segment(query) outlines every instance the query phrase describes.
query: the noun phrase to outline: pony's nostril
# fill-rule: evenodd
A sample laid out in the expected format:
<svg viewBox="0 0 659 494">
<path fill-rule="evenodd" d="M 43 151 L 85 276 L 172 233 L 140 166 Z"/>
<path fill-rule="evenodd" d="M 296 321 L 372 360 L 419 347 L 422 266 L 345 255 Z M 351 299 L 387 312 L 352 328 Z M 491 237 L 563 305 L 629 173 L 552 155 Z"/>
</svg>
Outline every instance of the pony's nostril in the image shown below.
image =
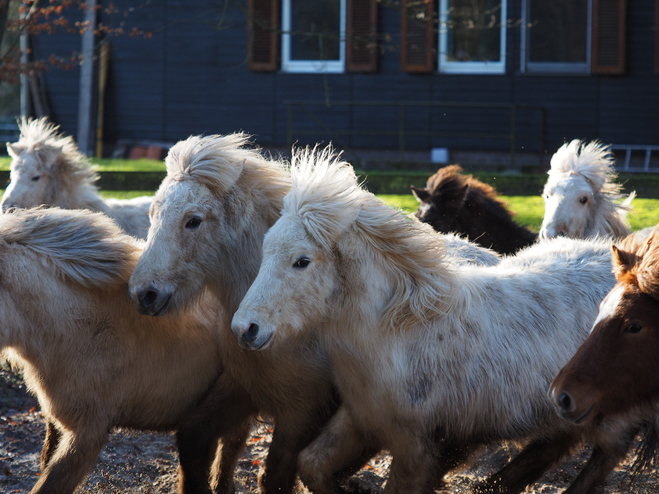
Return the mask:
<svg viewBox="0 0 659 494">
<path fill-rule="evenodd" d="M 570 395 L 566 392 L 561 392 L 558 396 L 556 402 L 558 406 L 562 412 L 568 413 L 573 411 L 575 407 L 574 405 L 574 401 Z"/>
<path fill-rule="evenodd" d="M 158 291 L 151 289 L 144 291 L 140 294 L 139 299 L 140 304 L 144 307 L 148 307 L 154 304 L 158 297 Z"/>
<path fill-rule="evenodd" d="M 252 323 L 249 327 L 245 332 L 242 337 L 245 342 L 250 343 L 254 341 L 258 335 L 259 331 L 259 326 L 256 324 Z"/>
</svg>

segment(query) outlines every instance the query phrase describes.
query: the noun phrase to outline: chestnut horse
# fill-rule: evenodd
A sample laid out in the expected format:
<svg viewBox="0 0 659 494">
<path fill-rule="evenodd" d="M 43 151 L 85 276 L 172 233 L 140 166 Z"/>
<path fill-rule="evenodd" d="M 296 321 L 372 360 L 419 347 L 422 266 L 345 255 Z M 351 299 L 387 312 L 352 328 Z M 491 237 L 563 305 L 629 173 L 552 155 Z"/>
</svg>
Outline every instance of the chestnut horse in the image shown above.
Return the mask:
<svg viewBox="0 0 659 494">
<path fill-rule="evenodd" d="M 459 165 L 451 165 L 440 169 L 428 179 L 426 188 L 411 187 L 412 193 L 420 203 L 415 215 L 420 221 L 430 224 L 436 231 L 444 233 L 455 233 L 465 236 L 471 241 L 492 249 L 501 254 L 512 254 L 536 241 L 538 235 L 515 222 L 512 213 L 507 209 L 494 188 L 475 179 L 472 175 L 461 175 L 462 169 Z"/>
<path fill-rule="evenodd" d="M 655 228 L 651 235 L 641 242 L 635 235 L 628 236 L 617 246 L 613 246 L 613 269 L 618 283 L 600 304 L 600 311 L 591 333 L 573 357 L 555 378 L 550 389 L 550 395 L 560 415 L 567 420 L 581 425 L 596 422 L 604 417 L 617 416 L 633 423 L 639 423 L 654 416 L 659 402 L 659 321 L 659 228 Z"/>
</svg>

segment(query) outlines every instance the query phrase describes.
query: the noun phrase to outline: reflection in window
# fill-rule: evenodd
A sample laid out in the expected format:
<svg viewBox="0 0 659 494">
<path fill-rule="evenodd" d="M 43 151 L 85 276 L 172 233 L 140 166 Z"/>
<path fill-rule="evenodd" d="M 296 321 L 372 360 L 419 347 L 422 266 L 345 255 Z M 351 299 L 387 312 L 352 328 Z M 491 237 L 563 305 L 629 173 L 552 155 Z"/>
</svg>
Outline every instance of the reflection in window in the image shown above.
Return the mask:
<svg viewBox="0 0 659 494">
<path fill-rule="evenodd" d="M 586 62 L 587 45 L 588 5 L 587 0 L 554 0 L 550 2 L 542 0 L 531 0 L 528 24 L 529 44 L 529 55 L 528 60 L 532 62 Z"/>
<path fill-rule="evenodd" d="M 591 45 L 590 41 L 591 31 L 592 0 L 523 0 L 523 49 L 522 70 L 541 72 L 567 72 L 584 73 L 589 71 Z"/>
<path fill-rule="evenodd" d="M 440 72 L 494 72 L 501 73 L 505 71 L 505 46 L 506 0 L 440 0 Z"/>
<path fill-rule="evenodd" d="M 345 32 L 345 0 L 283 0 L 282 25 L 284 32 L 282 38 L 282 66 L 283 70 L 303 72 L 343 71 L 345 44 L 341 34 Z"/>
</svg>

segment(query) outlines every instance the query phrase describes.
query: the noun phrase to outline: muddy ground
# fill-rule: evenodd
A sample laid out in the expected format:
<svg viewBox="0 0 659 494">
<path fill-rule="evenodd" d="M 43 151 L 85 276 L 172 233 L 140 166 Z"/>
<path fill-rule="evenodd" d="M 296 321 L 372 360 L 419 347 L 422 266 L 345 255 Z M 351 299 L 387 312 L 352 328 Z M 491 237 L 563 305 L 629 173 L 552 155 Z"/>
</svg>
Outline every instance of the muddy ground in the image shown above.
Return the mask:
<svg viewBox="0 0 659 494">
<path fill-rule="evenodd" d="M 172 435 L 119 430 L 114 432 L 85 481 L 76 492 L 101 494 L 118 493 L 172 494 L 176 491 L 177 453 Z M 28 394 L 19 377 L 4 370 L 0 370 L 0 493 L 28 492 L 40 475 L 39 456 L 45 433 L 45 425 L 36 399 Z M 267 451 L 271 429 L 265 422 L 254 429 L 236 473 L 235 481 L 237 494 L 256 492 L 256 480 L 259 469 Z M 442 493 L 468 493 L 475 482 L 502 465 L 514 450 L 493 447 L 481 454 L 469 468 L 448 478 L 448 487 Z M 620 493 L 659 493 L 659 475 L 655 470 L 631 482 L 628 468 L 632 457 L 610 476 L 603 492 L 607 494 Z M 562 492 L 570 483 L 589 454 L 585 447 L 557 468 L 550 471 L 528 492 L 550 494 Z M 375 493 L 380 493 L 386 479 L 390 458 L 386 453 L 382 453 L 357 474 L 360 483 L 369 485 Z"/>
</svg>

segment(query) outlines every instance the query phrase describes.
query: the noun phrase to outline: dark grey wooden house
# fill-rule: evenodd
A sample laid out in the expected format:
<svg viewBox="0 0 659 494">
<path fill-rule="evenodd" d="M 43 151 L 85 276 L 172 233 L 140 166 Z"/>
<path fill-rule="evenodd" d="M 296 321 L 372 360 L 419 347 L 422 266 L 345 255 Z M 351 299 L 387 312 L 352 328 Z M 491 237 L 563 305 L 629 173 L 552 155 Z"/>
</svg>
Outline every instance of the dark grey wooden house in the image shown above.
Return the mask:
<svg viewBox="0 0 659 494">
<path fill-rule="evenodd" d="M 316 0 L 113 0 L 114 14 L 102 0 L 96 22 L 149 31 L 152 38 L 122 36 L 96 40 L 110 43 L 110 55 L 103 99 L 102 138 L 105 143 L 135 140 L 174 141 L 198 133 L 249 132 L 263 146 L 285 147 L 292 143 L 334 142 L 340 148 L 427 150 L 434 148 L 495 152 L 552 152 L 566 140 L 582 138 L 623 145 L 651 146 L 659 144 L 659 0 Z M 78 135 L 80 97 L 91 97 L 91 137 L 96 135 L 99 87 L 97 81 L 81 91 L 80 70 L 52 70 L 45 75 L 45 90 L 53 118 L 68 133 Z M 57 34 L 36 39 L 40 49 L 64 53 L 80 49 L 80 37 Z M 117 18 L 116 11 L 129 12 Z"/>
</svg>

